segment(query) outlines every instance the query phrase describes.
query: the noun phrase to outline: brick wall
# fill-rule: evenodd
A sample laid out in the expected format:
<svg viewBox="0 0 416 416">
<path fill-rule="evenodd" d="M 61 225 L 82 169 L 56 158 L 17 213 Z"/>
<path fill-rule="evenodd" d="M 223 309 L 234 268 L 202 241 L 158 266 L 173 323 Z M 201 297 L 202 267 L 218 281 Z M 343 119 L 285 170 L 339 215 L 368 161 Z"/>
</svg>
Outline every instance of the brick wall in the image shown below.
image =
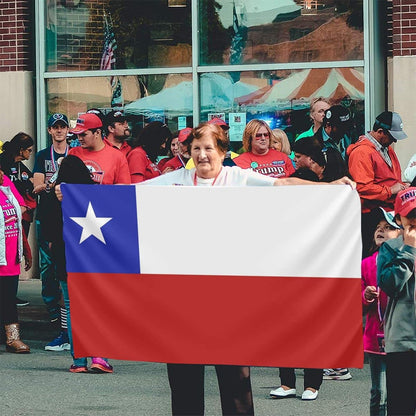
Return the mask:
<svg viewBox="0 0 416 416">
<path fill-rule="evenodd" d="M 412 55 L 416 56 L 416 0 L 393 0 L 392 2 L 393 6 L 392 11 L 393 35 L 393 56 L 408 56 Z"/>
<path fill-rule="evenodd" d="M 51 9 L 50 12 L 54 20 L 47 44 L 47 70 L 54 71 L 91 70 L 98 70 L 102 53 L 104 32 L 103 27 L 103 12 L 107 7 L 108 0 L 90 0 L 87 2 L 79 3 L 77 7 L 71 6 L 70 2 L 58 3 L 55 10 Z"/>
<path fill-rule="evenodd" d="M 34 18 L 32 11 L 33 1 L 29 0 L 0 0 L 0 72 L 13 71 L 28 71 L 33 70 L 33 64 L 31 42 L 33 38 L 32 23 Z"/>
</svg>

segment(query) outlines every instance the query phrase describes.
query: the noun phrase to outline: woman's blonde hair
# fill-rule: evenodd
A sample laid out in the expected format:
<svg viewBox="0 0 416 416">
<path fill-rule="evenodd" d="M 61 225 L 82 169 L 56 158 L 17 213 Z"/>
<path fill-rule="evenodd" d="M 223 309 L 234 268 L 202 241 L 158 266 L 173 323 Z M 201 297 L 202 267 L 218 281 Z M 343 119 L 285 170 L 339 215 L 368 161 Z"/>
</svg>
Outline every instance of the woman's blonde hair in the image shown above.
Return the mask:
<svg viewBox="0 0 416 416">
<path fill-rule="evenodd" d="M 272 130 L 273 135 L 281 144 L 281 152 L 282 152 L 288 155 L 291 153 L 291 149 L 290 145 L 289 140 L 286 134 L 283 130 L 277 128 Z"/>
<path fill-rule="evenodd" d="M 252 148 L 252 142 L 253 138 L 257 132 L 260 128 L 261 127 L 265 127 L 267 130 L 269 134 L 269 140 L 271 139 L 272 133 L 271 129 L 265 121 L 258 119 L 252 119 L 246 126 L 243 133 L 243 147 L 246 152 L 251 152 Z"/>
</svg>

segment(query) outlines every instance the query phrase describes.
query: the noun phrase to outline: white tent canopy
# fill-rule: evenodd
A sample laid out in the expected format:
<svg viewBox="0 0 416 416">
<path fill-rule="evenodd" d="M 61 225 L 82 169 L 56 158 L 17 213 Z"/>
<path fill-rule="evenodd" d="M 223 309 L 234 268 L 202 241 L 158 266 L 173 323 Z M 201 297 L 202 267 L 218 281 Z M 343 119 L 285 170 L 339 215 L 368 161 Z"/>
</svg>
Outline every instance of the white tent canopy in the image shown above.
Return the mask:
<svg viewBox="0 0 416 416">
<path fill-rule="evenodd" d="M 239 17 L 242 16 L 243 24 L 248 27 L 257 26 L 272 23 L 279 14 L 293 13 L 301 9 L 301 6 L 297 5 L 294 0 L 222 0 L 216 0 L 222 7 L 219 11 L 219 15 L 221 22 L 225 28 L 232 26 L 233 22 L 233 4 L 235 4 L 237 13 Z"/>
<path fill-rule="evenodd" d="M 139 99 L 125 106 L 125 110 L 126 114 L 137 115 L 147 115 L 164 113 L 169 117 L 193 115 L 193 87 L 191 81 L 184 81 L 172 87 L 162 89 L 159 93 Z M 222 112 L 232 110 L 235 97 L 248 94 L 256 90 L 256 87 L 242 82 L 233 83 L 230 77 L 214 74 L 203 74 L 201 77 L 201 111 L 207 111 Z"/>
</svg>

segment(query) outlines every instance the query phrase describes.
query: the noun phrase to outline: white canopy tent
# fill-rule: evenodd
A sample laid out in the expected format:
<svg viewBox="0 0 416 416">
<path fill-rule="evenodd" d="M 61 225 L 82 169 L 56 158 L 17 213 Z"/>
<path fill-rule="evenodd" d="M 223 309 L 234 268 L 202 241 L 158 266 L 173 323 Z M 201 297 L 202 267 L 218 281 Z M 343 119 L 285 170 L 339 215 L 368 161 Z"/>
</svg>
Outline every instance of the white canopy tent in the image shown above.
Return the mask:
<svg viewBox="0 0 416 416">
<path fill-rule="evenodd" d="M 148 116 L 154 113 L 160 114 L 163 113 L 170 118 L 180 116 L 188 116 L 193 114 L 193 87 L 191 81 L 184 81 L 170 88 L 164 88 L 159 93 L 142 98 L 131 103 L 125 106 L 125 110 L 126 114 L 135 115 L 144 115 Z M 239 81 L 235 83 L 229 77 L 216 74 L 201 74 L 201 111 L 208 112 L 208 111 L 219 112 L 230 111 L 233 107 L 235 98 L 239 96 L 248 94 L 256 90 L 257 87 Z"/>
</svg>

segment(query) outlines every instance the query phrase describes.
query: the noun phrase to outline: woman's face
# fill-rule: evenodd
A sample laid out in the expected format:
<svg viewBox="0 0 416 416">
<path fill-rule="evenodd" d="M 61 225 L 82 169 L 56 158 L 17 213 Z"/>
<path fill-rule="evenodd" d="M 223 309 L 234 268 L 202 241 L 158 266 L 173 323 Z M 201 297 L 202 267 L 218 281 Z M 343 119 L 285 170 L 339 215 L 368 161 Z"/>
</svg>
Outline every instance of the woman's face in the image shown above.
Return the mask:
<svg viewBox="0 0 416 416">
<path fill-rule="evenodd" d="M 179 151 L 179 149 L 178 138 L 176 137 L 171 141 L 171 145 L 170 148 L 171 152 L 174 157 L 178 155 Z"/>
<path fill-rule="evenodd" d="M 222 164 L 225 155 L 217 148 L 215 140 L 210 133 L 208 133 L 199 139 L 194 139 L 191 144 L 191 156 L 195 164 L 196 170 L 198 177 L 207 179 L 216 177 L 222 168 Z"/>
<path fill-rule="evenodd" d="M 31 146 L 25 149 L 22 149 L 20 153 L 21 155 L 22 160 L 28 160 L 30 157 L 33 151 L 33 146 Z"/>
<path fill-rule="evenodd" d="M 252 149 L 252 153 L 260 155 L 265 154 L 267 153 L 270 146 L 270 138 L 268 130 L 263 126 L 261 126 L 253 136 L 251 145 Z"/>
<path fill-rule="evenodd" d="M 272 148 L 276 150 L 277 151 L 281 152 L 282 146 L 282 144 L 280 140 L 274 136 L 272 135 L 270 143 L 270 148 Z"/>
</svg>

